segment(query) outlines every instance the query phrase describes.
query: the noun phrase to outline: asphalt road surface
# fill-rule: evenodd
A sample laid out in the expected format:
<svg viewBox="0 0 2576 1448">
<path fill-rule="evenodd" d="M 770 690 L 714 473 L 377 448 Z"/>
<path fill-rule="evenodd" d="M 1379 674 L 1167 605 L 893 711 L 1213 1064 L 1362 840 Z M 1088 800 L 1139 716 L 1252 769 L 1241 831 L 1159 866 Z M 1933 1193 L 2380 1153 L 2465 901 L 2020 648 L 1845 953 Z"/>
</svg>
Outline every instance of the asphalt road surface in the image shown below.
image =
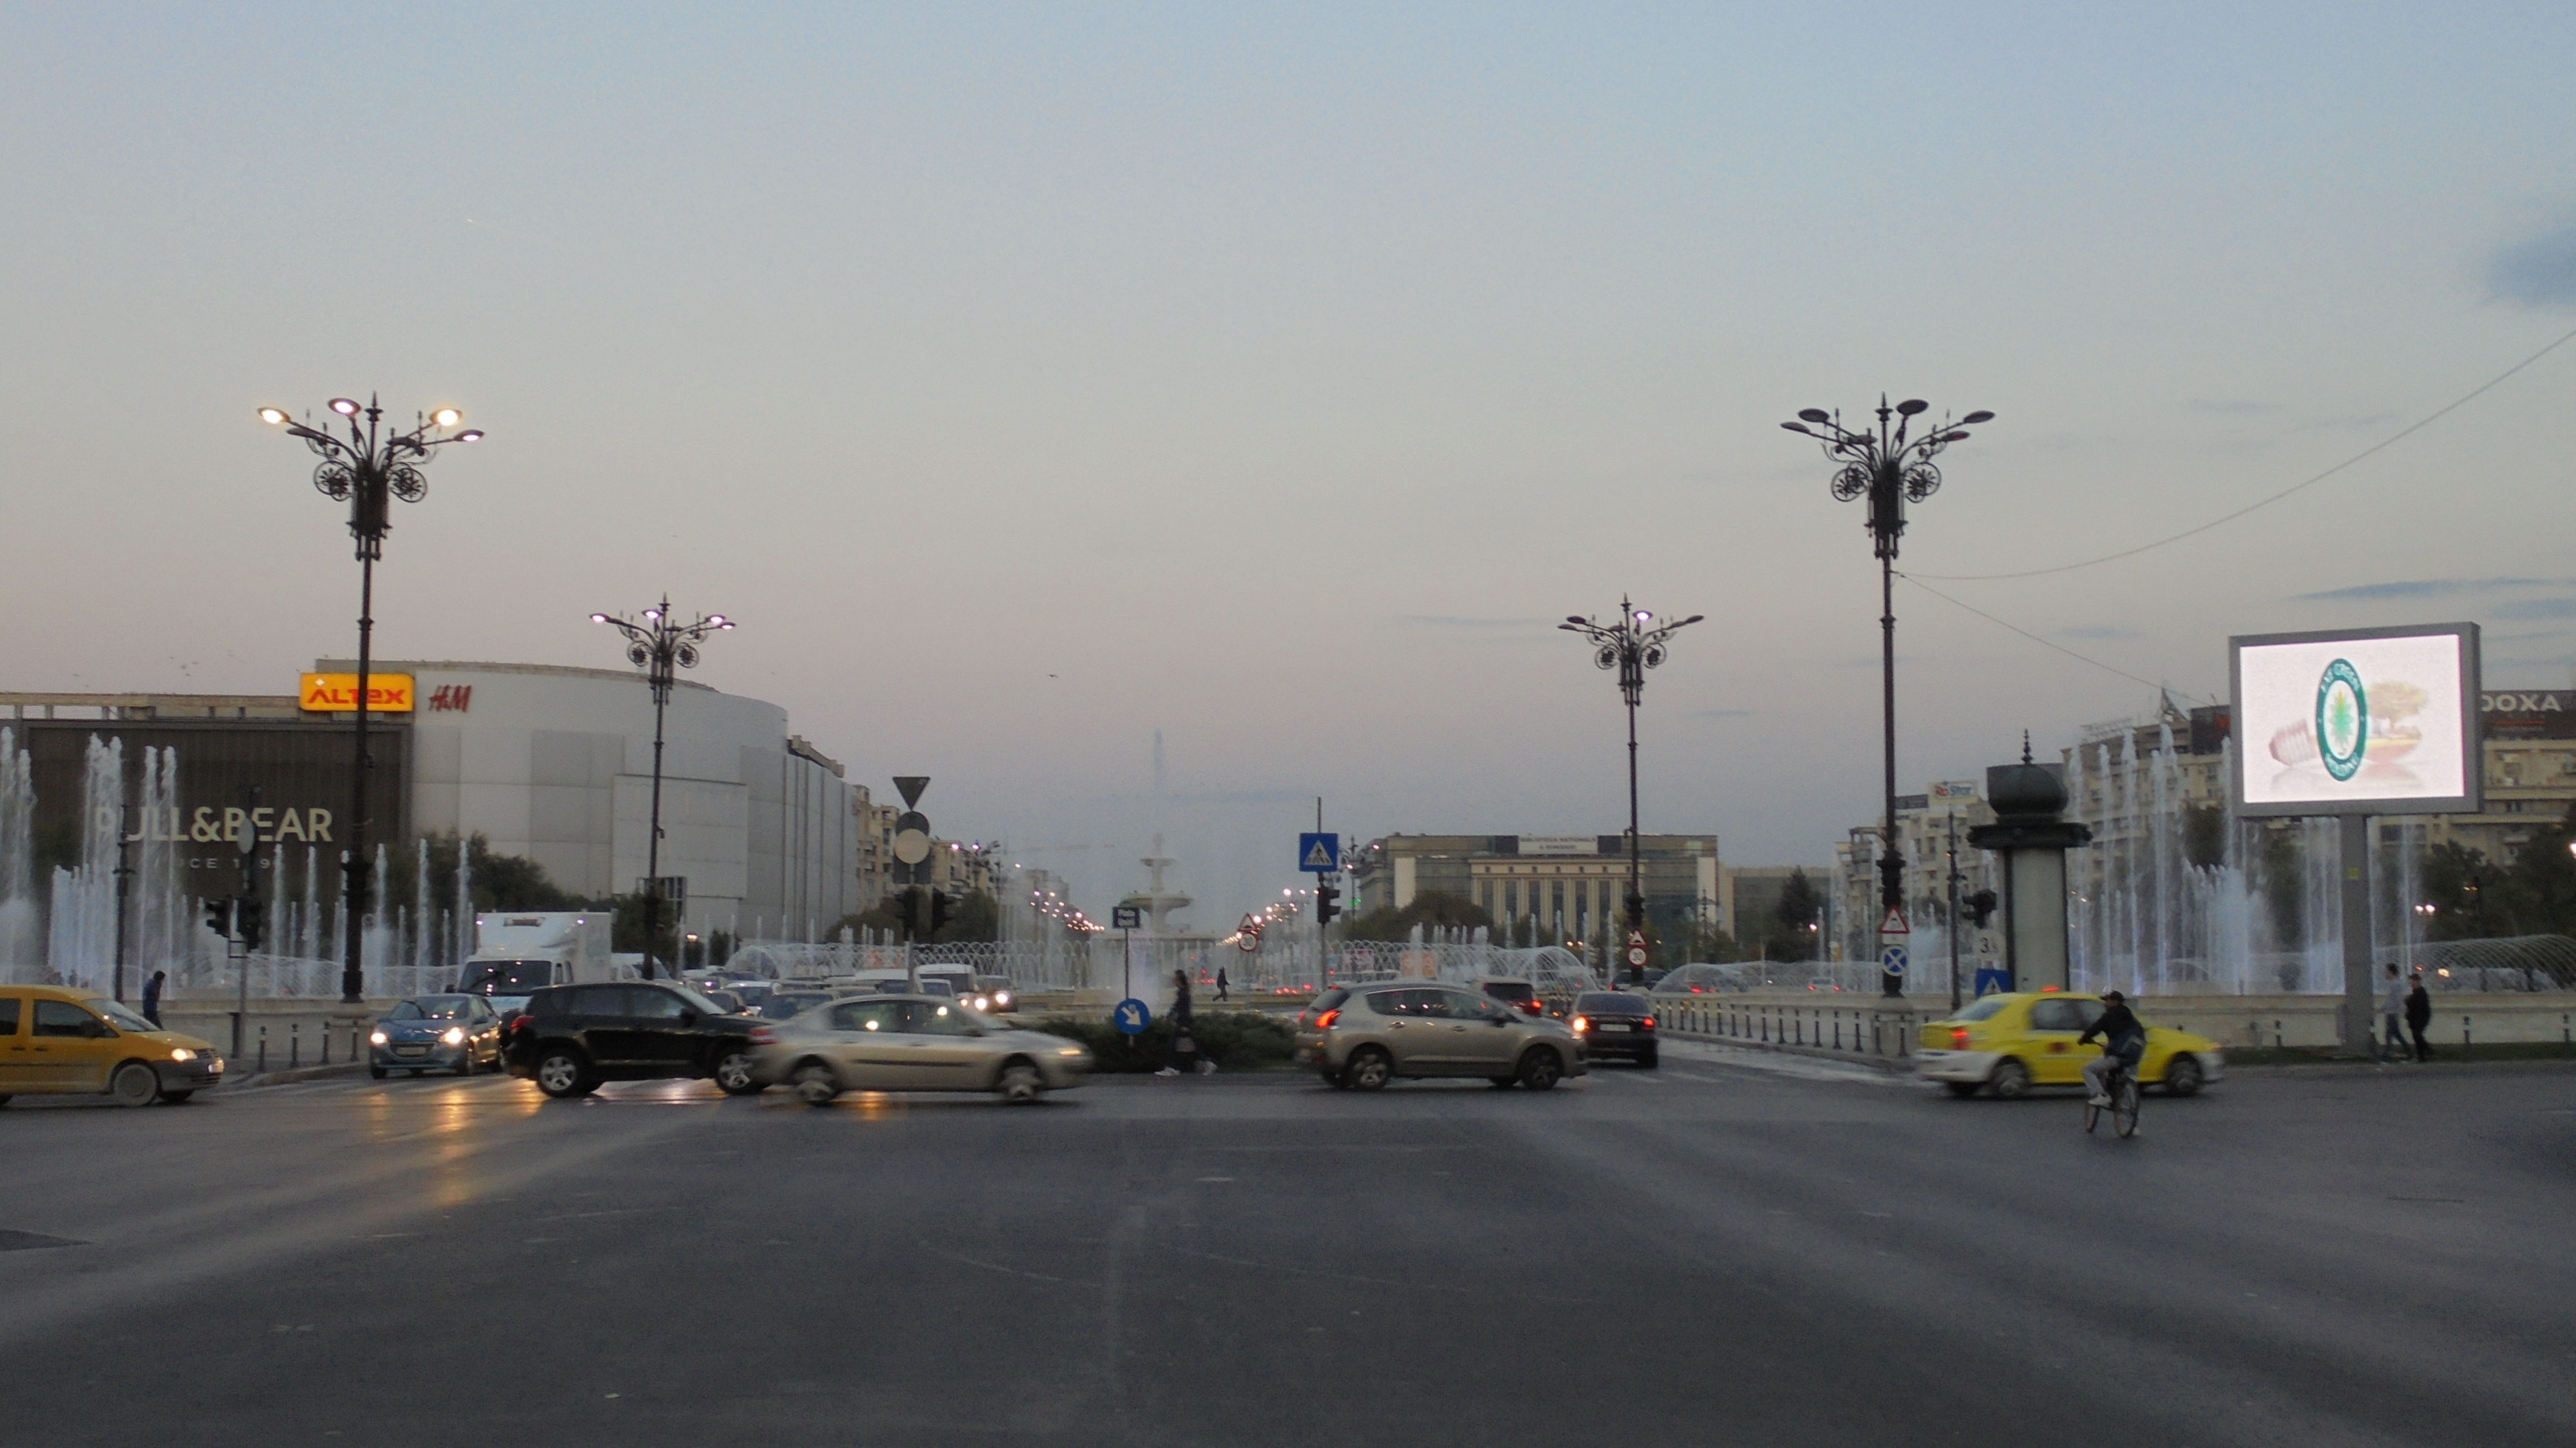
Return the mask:
<svg viewBox="0 0 2576 1448">
<path fill-rule="evenodd" d="M 1286 1075 L 1111 1079 L 1025 1110 L 977 1098 L 851 1098 L 817 1111 L 780 1094 L 726 1101 L 703 1082 L 612 1085 L 587 1102 L 550 1103 L 514 1079 L 314 1082 L 147 1110 L 21 1100 L 0 1112 L 0 1439 L 43 1444 L 1165 1444 L 2534 1444 L 2576 1441 L 2576 1071 L 2551 1067 L 2247 1071 L 2191 1102 L 2149 1097 L 2139 1140 L 2084 1136 L 2074 1096 L 1961 1103 L 1913 1082 L 1669 1043 L 1660 1073 L 1610 1067 L 1550 1094 L 1417 1082 L 1365 1097 Z"/>
</svg>

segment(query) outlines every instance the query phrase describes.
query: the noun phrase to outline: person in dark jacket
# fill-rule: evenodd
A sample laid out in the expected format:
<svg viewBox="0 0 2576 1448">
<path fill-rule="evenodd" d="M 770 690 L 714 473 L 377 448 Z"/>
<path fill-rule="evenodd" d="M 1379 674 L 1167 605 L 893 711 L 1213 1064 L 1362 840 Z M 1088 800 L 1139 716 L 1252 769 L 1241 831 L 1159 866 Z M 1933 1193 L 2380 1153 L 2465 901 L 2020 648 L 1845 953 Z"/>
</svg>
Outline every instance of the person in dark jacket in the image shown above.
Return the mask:
<svg viewBox="0 0 2576 1448">
<path fill-rule="evenodd" d="M 2146 1041 L 2146 1027 L 2128 1007 L 2123 993 L 2115 990 L 2104 993 L 2105 1012 L 2078 1037 L 2078 1045 L 2089 1043 L 2099 1034 L 2104 1043 L 2101 1055 L 2085 1064 L 2083 1071 L 2094 1106 L 2110 1106 L 2108 1075 L 2116 1064 L 2126 1064 L 2133 1072 L 2143 1053 Z"/>
<path fill-rule="evenodd" d="M 2426 1037 L 2432 1014 L 2432 1005 L 2420 971 L 2412 972 L 2412 984 L 2405 1000 L 2406 1023 L 2411 1033 L 2415 1061 L 2420 1062 L 2430 1061 L 2434 1054 Z"/>
<path fill-rule="evenodd" d="M 145 984 L 142 995 L 141 1014 L 157 1028 L 162 1024 L 160 1016 L 160 1003 L 166 981 L 166 971 L 156 970 Z"/>
<path fill-rule="evenodd" d="M 1192 1028 L 1194 1017 L 1191 983 L 1185 970 L 1176 970 L 1174 978 L 1174 999 L 1169 1015 L 1174 1031 L 1172 1050 L 1167 1065 L 1155 1074 L 1161 1076 L 1177 1076 L 1197 1067 L 1197 1053 Z"/>
<path fill-rule="evenodd" d="M 1221 965 L 1216 972 L 1215 983 L 1218 1000 L 1223 1001 L 1228 1000 L 1228 976 L 1225 968 Z"/>
</svg>

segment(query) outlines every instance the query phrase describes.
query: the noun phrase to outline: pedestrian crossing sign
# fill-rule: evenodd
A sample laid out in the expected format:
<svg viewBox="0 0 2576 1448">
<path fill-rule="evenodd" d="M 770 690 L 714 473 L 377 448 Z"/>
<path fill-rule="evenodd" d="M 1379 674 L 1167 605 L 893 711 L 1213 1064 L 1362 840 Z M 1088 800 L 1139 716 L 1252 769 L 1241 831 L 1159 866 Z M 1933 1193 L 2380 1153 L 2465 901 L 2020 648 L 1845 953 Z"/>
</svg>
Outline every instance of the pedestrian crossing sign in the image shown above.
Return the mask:
<svg viewBox="0 0 2576 1448">
<path fill-rule="evenodd" d="M 1320 874 L 1338 873 L 1338 836 L 1334 833 L 1304 833 L 1299 836 L 1299 871 Z"/>
</svg>

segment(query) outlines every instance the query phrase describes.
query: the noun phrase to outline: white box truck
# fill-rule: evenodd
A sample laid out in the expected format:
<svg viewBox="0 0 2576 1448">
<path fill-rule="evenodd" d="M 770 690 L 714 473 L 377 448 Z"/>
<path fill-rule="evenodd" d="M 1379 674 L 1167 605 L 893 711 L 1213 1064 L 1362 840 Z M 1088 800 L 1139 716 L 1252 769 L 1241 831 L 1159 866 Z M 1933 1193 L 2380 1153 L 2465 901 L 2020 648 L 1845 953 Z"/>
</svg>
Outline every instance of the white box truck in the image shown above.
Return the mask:
<svg viewBox="0 0 2576 1448">
<path fill-rule="evenodd" d="M 487 913 L 476 916 L 476 950 L 459 970 L 458 988 L 461 992 L 486 995 L 505 1017 L 520 1011 L 533 990 L 552 985 L 604 982 L 614 978 L 610 948 L 610 913 L 606 911 Z"/>
</svg>

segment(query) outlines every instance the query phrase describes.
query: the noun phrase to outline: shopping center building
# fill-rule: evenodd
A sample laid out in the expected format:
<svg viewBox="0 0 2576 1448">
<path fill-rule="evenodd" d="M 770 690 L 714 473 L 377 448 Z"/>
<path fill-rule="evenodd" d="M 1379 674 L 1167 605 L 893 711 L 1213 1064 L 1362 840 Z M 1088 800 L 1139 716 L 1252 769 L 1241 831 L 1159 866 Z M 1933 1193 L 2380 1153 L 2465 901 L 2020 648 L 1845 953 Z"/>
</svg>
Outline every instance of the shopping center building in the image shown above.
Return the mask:
<svg viewBox="0 0 2576 1448">
<path fill-rule="evenodd" d="M 368 737 L 378 773 L 369 840 L 406 851 L 419 836 L 484 835 L 492 852 L 533 858 L 560 888 L 589 899 L 637 891 L 646 873 L 653 783 L 654 706 L 638 673 L 540 664 L 381 660 Z M 0 723 L 31 756 L 39 850 L 68 865 L 87 853 L 94 740 L 117 744 L 127 772 L 123 833 L 176 840 L 189 870 L 231 869 L 221 830 L 226 809 L 257 809 L 263 845 L 310 846 L 332 859 L 347 840 L 354 757 L 350 700 L 313 680 L 352 671 L 350 661 L 322 659 L 295 695 L 0 693 Z M 802 938 L 872 904 L 883 887 L 861 876 L 877 823 L 868 790 L 847 781 L 843 766 L 792 731 L 782 706 L 683 681 L 674 686 L 665 718 L 659 874 L 683 883 L 687 926 L 778 938 Z M 141 818 L 146 750 L 176 752 L 175 805 Z"/>
</svg>

